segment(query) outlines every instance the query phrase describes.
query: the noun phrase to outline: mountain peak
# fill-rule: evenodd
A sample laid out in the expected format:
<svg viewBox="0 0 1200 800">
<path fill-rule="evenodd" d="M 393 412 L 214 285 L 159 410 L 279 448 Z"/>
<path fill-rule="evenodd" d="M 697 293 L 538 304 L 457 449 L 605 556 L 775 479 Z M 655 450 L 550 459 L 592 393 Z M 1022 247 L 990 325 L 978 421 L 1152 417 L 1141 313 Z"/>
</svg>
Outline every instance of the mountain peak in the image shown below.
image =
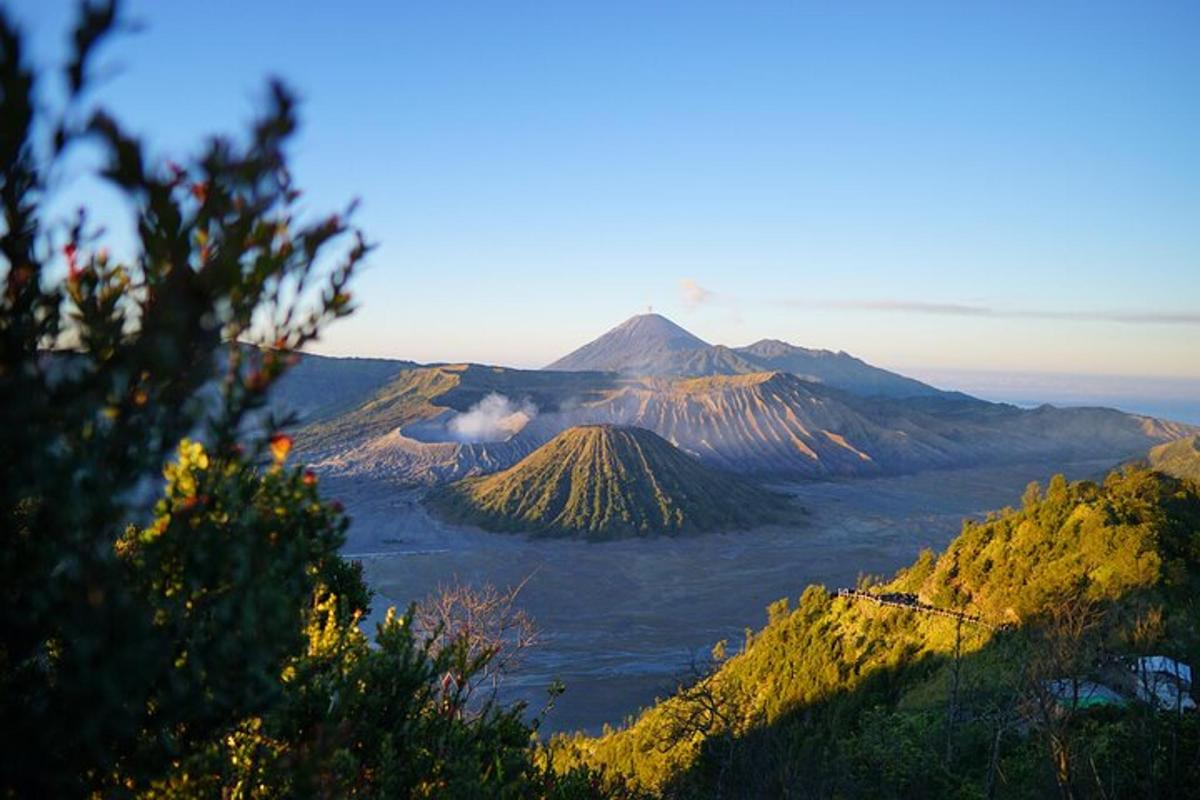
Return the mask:
<svg viewBox="0 0 1200 800">
<path fill-rule="evenodd" d="M 729 475 L 713 471 L 651 431 L 642 428 L 605 424 L 590 424 L 567 429 L 509 469 L 483 477 L 466 479 L 443 489 L 429 498 L 433 506 L 447 518 L 495 530 L 566 536 L 608 537 L 668 534 L 720 529 L 743 529 L 779 519 L 789 506 L 785 499 Z"/>
<path fill-rule="evenodd" d="M 884 396 L 900 398 L 941 396 L 943 392 L 921 382 L 871 365 L 843 351 L 804 348 L 778 339 L 762 339 L 746 346 L 735 348 L 734 352 L 760 369 L 787 372 L 862 396 Z"/>
<path fill-rule="evenodd" d="M 706 342 L 663 315 L 655 313 L 646 313 L 632 316 L 608 332 L 604 336 L 619 334 L 634 336 L 644 339 L 649 343 L 656 341 L 673 344 L 676 349 L 709 346 Z"/>
<path fill-rule="evenodd" d="M 712 347 L 706 342 L 662 315 L 648 313 L 633 316 L 594 340 L 548 366 L 547 369 L 573 371 L 606 371 L 636 374 L 656 374 L 664 360 L 670 360 L 690 354 L 710 351 Z"/>
<path fill-rule="evenodd" d="M 550 370 L 615 372 L 629 376 L 692 377 L 745 374 L 771 371 L 785 372 L 862 396 L 882 396 L 899 398 L 944 396 L 943 392 L 921 382 L 871 365 L 845 352 L 805 348 L 777 339 L 763 339 L 744 347 L 732 348 L 711 345 L 660 314 L 646 313 L 631 317 L 598 338 L 549 365 Z"/>
</svg>

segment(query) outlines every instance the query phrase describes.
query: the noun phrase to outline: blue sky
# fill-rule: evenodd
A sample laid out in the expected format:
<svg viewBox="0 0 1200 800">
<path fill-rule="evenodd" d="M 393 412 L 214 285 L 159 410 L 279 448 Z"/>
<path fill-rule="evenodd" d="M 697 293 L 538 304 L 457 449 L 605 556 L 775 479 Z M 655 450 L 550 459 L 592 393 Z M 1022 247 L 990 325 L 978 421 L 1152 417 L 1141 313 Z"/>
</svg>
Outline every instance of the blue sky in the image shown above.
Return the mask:
<svg viewBox="0 0 1200 800">
<path fill-rule="evenodd" d="M 99 95 L 164 155 L 177 155 L 207 132 L 235 130 L 250 117 L 268 74 L 285 77 L 302 95 L 304 127 L 294 150 L 296 175 L 315 211 L 333 211 L 355 196 L 363 199 L 358 221 L 380 246 L 355 287 L 361 311 L 330 331 L 319 352 L 538 366 L 651 305 L 710 341 L 741 345 L 765 336 L 847 351 L 889 367 L 944 377 L 970 370 L 1200 379 L 1200 3 L 683 3 L 218 2 L 132 2 L 127 11 L 146 28 L 105 50 L 99 67 L 111 73 Z M 60 59 L 72 4 L 55 0 L 21 0 L 9 6 L 35 36 L 39 60 Z M 103 199 L 84 183 L 62 189 Z"/>
</svg>

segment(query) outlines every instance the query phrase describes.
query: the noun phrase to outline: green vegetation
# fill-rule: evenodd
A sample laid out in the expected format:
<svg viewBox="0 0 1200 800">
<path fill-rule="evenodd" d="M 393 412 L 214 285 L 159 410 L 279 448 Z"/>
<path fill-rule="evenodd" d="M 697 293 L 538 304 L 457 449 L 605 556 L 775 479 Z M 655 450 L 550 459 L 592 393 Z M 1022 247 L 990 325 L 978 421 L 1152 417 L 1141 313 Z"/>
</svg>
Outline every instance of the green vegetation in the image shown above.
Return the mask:
<svg viewBox="0 0 1200 800">
<path fill-rule="evenodd" d="M 3 217 L 0 351 L 0 797 L 630 797 L 644 790 L 667 796 L 1185 796 L 1200 791 L 1198 716 L 1096 701 L 1047 688 L 1102 683 L 1129 692 L 1120 656 L 1155 653 L 1196 663 L 1200 650 L 1200 492 L 1195 483 L 1135 468 L 1094 483 L 1031 485 L 1021 507 L 968 526 L 940 558 L 928 552 L 884 585 L 863 580 L 860 591 L 899 598 L 890 606 L 809 586 L 793 610 L 785 600 L 770 607 L 768 625 L 731 658 L 717 645 L 715 666 L 619 730 L 598 738 L 560 737 L 535 753 L 522 708 L 466 700 L 497 652 L 466 636 L 414 634 L 413 614 L 389 613 L 371 641 L 358 629 L 371 600 L 358 569 L 338 556 L 348 522 L 339 505 L 323 500 L 315 475 L 292 462 L 289 422 L 268 413 L 268 393 L 327 323 L 350 312 L 347 283 L 369 248 L 343 215 L 304 220 L 286 167 L 285 146 L 295 126 L 292 96 L 273 85 L 268 109 L 242 140 L 218 138 L 183 164 L 150 161 L 141 145 L 102 111 L 86 115 L 88 62 L 119 17 L 113 5 L 85 5 L 75 35 L 64 109 L 37 102 L 17 31 L 0 13 L 0 211 Z M 593 426 L 568 431 L 509 472 L 464 483 L 442 496 L 448 513 L 496 515 L 508 524 L 600 535 L 750 526 L 779 511 L 782 499 L 710 471 L 648 431 Z M 126 259 L 107 254 L 85 214 L 63 224 L 47 219 L 48 187 L 87 141 L 105 156 L 103 176 L 137 214 L 137 250 Z M 407 371 L 374 395 L 370 425 L 389 426 L 426 413 L 434 395 L 461 409 L 507 381 L 559 381 L 506 371 L 450 367 Z M 970 614 L 967 622 L 916 607 Z M 579 389 L 610 379 L 579 375 Z"/>
<path fill-rule="evenodd" d="M 767 627 L 747 637 L 743 651 L 725 660 L 721 644 L 714 669 L 685 682 L 675 694 L 599 738 L 557 736 L 546 753 L 559 768 L 585 764 L 629 777 L 643 787 L 669 797 L 863 796 L 1064 797 L 1183 796 L 1200 791 L 1200 732 L 1195 713 L 1155 712 L 1146 704 L 1094 709 L 1088 698 L 1059 700 L 1046 689 L 1056 679 L 1077 687 L 1091 680 L 1133 693 L 1121 655 L 1166 654 L 1194 664 L 1200 654 L 1200 492 L 1196 485 L 1140 470 L 1111 474 L 1102 485 L 1054 479 L 1044 493 L 1032 484 L 1021 509 L 996 514 L 983 523 L 969 523 L 942 556 L 927 552 L 886 584 L 864 579 L 860 588 L 875 594 L 915 595 L 914 602 L 974 615 L 990 625 L 958 623 L 955 618 L 837 596 L 819 585 L 807 588 L 794 609 L 784 599 L 770 607 Z"/>
<path fill-rule="evenodd" d="M 447 518 L 495 530 L 560 536 L 579 535 L 596 538 L 750 528 L 783 518 L 789 501 L 734 477 L 713 472 L 648 429 L 603 425 L 585 425 L 568 429 L 511 468 L 489 476 L 465 479 L 433 493 L 428 502 Z"/>
<path fill-rule="evenodd" d="M 1176 477 L 1200 481 L 1200 435 L 1193 435 L 1154 447 L 1148 453 L 1148 463 L 1151 469 Z"/>
<path fill-rule="evenodd" d="M 0 310 L 0 592 L 0 797 L 596 797 L 595 777 L 583 771 L 556 777 L 535 764 L 521 707 L 464 706 L 463 691 L 493 656 L 444 637 L 435 652 L 404 615 L 389 614 L 371 645 L 358 627 L 370 600 L 358 569 L 338 556 L 348 521 L 337 504 L 323 501 L 314 474 L 288 462 L 291 440 L 267 407 L 267 393 L 329 321 L 349 313 L 347 283 L 368 247 L 342 214 L 307 222 L 299 212 L 283 149 L 295 126 L 292 97 L 281 85 L 271 86 L 268 109 L 243 139 L 214 138 L 195 158 L 178 164 L 148 160 L 144 148 L 103 111 L 86 114 L 89 58 L 120 18 L 113 4 L 84 4 L 75 36 L 65 108 L 49 109 L 23 56 L 23 38 L 0 12 L 0 211 L 2 215 Z M 62 225 L 47 217 L 48 184 L 61 182 L 71 153 L 90 142 L 106 157 L 102 175 L 136 213 L 137 249 L 127 260 L 107 254 L 84 213 Z"/>
</svg>

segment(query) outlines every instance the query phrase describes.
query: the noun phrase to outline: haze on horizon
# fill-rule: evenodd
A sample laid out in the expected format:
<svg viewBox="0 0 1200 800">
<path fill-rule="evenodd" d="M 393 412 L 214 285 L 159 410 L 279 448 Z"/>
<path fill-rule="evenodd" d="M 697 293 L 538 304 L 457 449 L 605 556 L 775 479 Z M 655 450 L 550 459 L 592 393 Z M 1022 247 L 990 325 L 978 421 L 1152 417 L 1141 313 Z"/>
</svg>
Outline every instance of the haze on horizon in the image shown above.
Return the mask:
<svg viewBox="0 0 1200 800">
<path fill-rule="evenodd" d="M 317 352 L 542 366 L 650 305 L 710 342 L 742 346 L 763 337 L 853 353 L 873 363 L 971 391 L 968 370 L 1050 376 L 1041 387 L 1075 374 L 1111 388 L 1121 376 L 1159 376 L 1187 397 L 1200 383 L 1200 89 L 1200 7 L 1193 3 L 1010 5 L 910 4 L 859 12 L 771 3 L 745 7 L 700 3 L 572 5 L 364 4 L 352 15 L 329 3 L 297 10 L 284 2 L 165 4 L 142 1 L 127 9 L 145 27 L 116 59 L 100 96 L 165 155 L 207 131 L 228 129 L 245 120 L 268 75 L 283 75 L 305 98 L 295 172 L 319 208 L 362 197 L 358 221 L 380 246 L 354 288 L 361 310 L 332 330 Z M 71 1 L 16 2 L 43 61 L 61 60 Z M 59 189 L 63 208 L 108 197 L 97 185 L 69 180 Z M 129 229 L 113 212 L 115 247 Z"/>
</svg>

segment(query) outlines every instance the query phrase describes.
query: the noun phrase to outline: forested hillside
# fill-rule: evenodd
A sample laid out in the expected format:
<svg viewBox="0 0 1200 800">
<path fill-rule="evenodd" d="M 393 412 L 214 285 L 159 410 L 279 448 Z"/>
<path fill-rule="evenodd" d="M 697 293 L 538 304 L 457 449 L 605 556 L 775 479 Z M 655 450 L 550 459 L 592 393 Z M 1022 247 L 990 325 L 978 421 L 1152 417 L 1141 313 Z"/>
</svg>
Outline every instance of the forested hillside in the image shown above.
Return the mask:
<svg viewBox="0 0 1200 800">
<path fill-rule="evenodd" d="M 928 552 L 885 583 L 863 578 L 855 594 L 838 595 L 836 587 L 808 586 L 794 608 L 786 598 L 771 606 L 767 626 L 747 637 L 739 654 L 724 659 L 739 643 L 716 645 L 713 668 L 684 681 L 675 694 L 599 738 L 560 736 L 547 751 L 557 769 L 586 762 L 668 797 L 903 797 L 922 796 L 1071 797 L 1178 796 L 1197 791 L 1200 780 L 1197 716 L 1138 702 L 1129 658 L 1160 654 L 1195 664 L 1200 642 L 1200 492 L 1195 484 L 1140 470 L 1111 473 L 1102 484 L 1053 479 L 1045 491 L 1031 484 L 1019 509 L 1005 509 L 981 523 L 965 523 L 961 534 L 940 557 Z"/>
</svg>

